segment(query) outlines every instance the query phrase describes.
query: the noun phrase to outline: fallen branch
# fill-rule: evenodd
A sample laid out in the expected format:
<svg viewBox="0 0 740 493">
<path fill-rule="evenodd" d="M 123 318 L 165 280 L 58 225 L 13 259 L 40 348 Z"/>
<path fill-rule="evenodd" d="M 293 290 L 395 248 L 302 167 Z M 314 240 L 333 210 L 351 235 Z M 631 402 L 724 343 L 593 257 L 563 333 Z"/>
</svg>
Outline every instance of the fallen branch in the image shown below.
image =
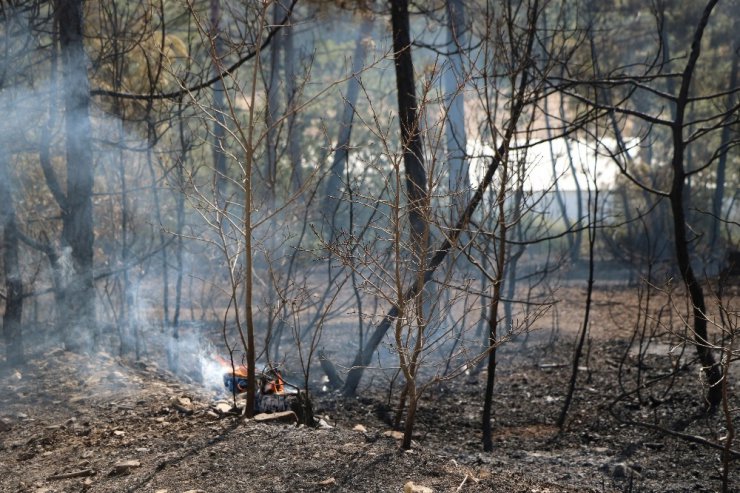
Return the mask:
<svg viewBox="0 0 740 493">
<path fill-rule="evenodd" d="M 65 473 L 48 476 L 46 480 L 60 480 L 92 476 L 96 474 L 96 471 L 92 469 L 84 469 L 82 470 Z"/>
<path fill-rule="evenodd" d="M 643 427 L 649 429 L 690 442 L 716 449 L 722 451 L 726 451 L 734 459 L 740 458 L 740 451 L 732 449 L 727 450 L 724 445 L 713 442 L 702 437 L 672 430 L 655 424 L 617 418 L 621 423 L 633 426 Z"/>
<path fill-rule="evenodd" d="M 609 412 L 619 423 L 627 425 L 640 427 L 648 429 L 693 443 L 716 449 L 724 452 L 733 459 L 740 459 L 740 451 L 732 449 L 722 444 L 716 443 L 702 437 L 669 429 L 659 425 L 623 418 L 615 409 L 616 404 L 632 394 L 636 393 L 636 389 L 632 391 L 624 393 L 612 401 L 608 408 Z M 647 382 L 642 384 L 641 388 L 646 388 L 650 385 L 673 375 L 673 373 L 657 378 L 651 382 Z"/>
</svg>

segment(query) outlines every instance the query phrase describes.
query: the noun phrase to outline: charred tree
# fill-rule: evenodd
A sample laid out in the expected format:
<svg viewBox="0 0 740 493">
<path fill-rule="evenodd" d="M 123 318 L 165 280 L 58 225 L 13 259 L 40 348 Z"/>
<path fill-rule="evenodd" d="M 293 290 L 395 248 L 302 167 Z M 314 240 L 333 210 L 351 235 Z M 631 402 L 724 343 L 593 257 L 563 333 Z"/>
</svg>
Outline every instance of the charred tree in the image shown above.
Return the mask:
<svg viewBox="0 0 740 493">
<path fill-rule="evenodd" d="M 722 371 L 711 350 L 711 344 L 708 338 L 706 307 L 703 288 L 697 279 L 691 264 L 684 203 L 684 189 L 687 177 L 684 159 L 687 144 L 683 136 L 686 113 L 689 102 L 689 92 L 698 58 L 700 54 L 702 37 L 712 11 L 719 0 L 709 0 L 695 32 L 687 65 L 681 75 L 679 92 L 675 102 L 675 116 L 671 125 L 673 152 L 671 163 L 673 175 L 669 197 L 672 213 L 677 265 L 690 296 L 693 314 L 693 329 L 697 353 L 703 367 L 709 387 L 707 395 L 707 403 L 711 409 L 715 409 L 722 401 L 722 393 L 721 389 Z"/>
<path fill-rule="evenodd" d="M 62 241 L 63 255 L 69 252 L 70 269 L 64 287 L 64 305 L 60 307 L 65 341 L 68 349 L 75 351 L 90 350 L 93 346 L 89 331 L 95 328 L 95 292 L 93 280 L 93 244 L 94 240 L 92 195 L 93 191 L 93 159 L 91 141 L 91 125 L 89 112 L 90 96 L 86 58 L 83 42 L 83 0 L 56 0 L 55 5 L 60 51 L 63 68 L 63 85 L 62 90 L 65 114 L 66 171 L 66 192 L 62 208 Z"/>
<path fill-rule="evenodd" d="M 452 249 L 457 246 L 460 235 L 468 227 L 472 216 L 482 201 L 484 194 L 491 184 L 494 175 L 499 166 L 504 149 L 502 145 L 487 166 L 485 174 L 470 201 L 454 226 L 449 232 L 446 238 L 437 248 L 431 258 L 425 265 L 424 275 L 416 280 L 404 293 L 404 299 L 411 299 L 417 295 L 432 278 L 436 270 L 441 264 Z M 373 356 L 383 338 L 393 322 L 399 315 L 399 308 L 393 305 L 370 336 L 362 350 L 356 356 L 349 372 L 343 388 L 344 396 L 354 396 L 365 368 L 370 363 Z M 521 114 L 521 108 L 518 104 L 515 114 Z"/>
<path fill-rule="evenodd" d="M 565 92 L 577 100 L 585 101 L 594 108 L 605 111 L 605 117 L 615 113 L 640 120 L 653 132 L 653 127 L 661 127 L 669 131 L 670 141 L 668 148 L 671 174 L 669 191 L 659 189 L 655 181 L 646 184 L 627 167 L 626 160 L 615 160 L 624 176 L 648 194 L 666 198 L 670 204 L 671 220 L 675 253 L 675 265 L 679 271 L 691 305 L 690 329 L 693 333 L 694 345 L 708 385 L 706 401 L 710 410 L 716 409 L 722 401 L 721 383 L 722 370 L 713 353 L 714 345 L 709 339 L 704 290 L 694 270 L 690 245 L 695 244 L 699 237 L 690 238 L 686 206 L 687 181 L 712 165 L 736 144 L 737 140 L 716 146 L 704 163 L 690 167 L 686 151 L 690 145 L 701 145 L 710 149 L 712 142 L 707 136 L 737 122 L 738 105 L 726 107 L 727 96 L 736 91 L 702 92 L 704 85 L 694 84 L 705 31 L 718 0 L 708 0 L 693 33 L 686 63 L 680 71 L 672 70 L 666 77 L 665 88 L 647 87 L 648 91 L 642 91 L 644 81 L 653 76 L 652 72 L 660 73 L 669 59 L 664 51 L 662 64 L 659 59 L 646 67 L 647 77 L 631 75 L 623 78 L 596 79 L 585 84 L 600 90 L 608 88 L 611 93 L 627 89 L 629 97 L 617 103 L 593 101 L 566 88 Z M 629 101 L 637 100 L 636 91 L 649 92 L 658 102 L 651 115 L 650 110 L 629 106 Z M 690 111 L 697 100 L 713 108 L 710 116 L 697 116 Z M 657 11 L 660 39 L 666 39 L 663 12 Z M 707 129 L 701 128 L 705 121 L 717 122 Z M 670 108 L 670 115 L 664 116 L 666 106 Z M 692 94 L 692 85 L 696 86 L 698 94 Z M 667 49 L 662 42 L 659 49 Z"/>
<path fill-rule="evenodd" d="M 406 189 L 412 236 L 412 243 L 418 254 L 425 248 L 423 244 L 427 226 L 424 211 L 427 192 L 427 179 L 423 156 L 423 141 L 418 119 L 418 106 L 416 94 L 414 70 L 411 48 L 408 0 L 391 0 L 391 18 L 399 118 L 406 182 Z"/>
<path fill-rule="evenodd" d="M 265 124 L 267 128 L 265 137 L 266 153 L 263 176 L 270 199 L 268 203 L 270 208 L 275 205 L 271 202 L 275 199 L 277 179 L 278 141 L 278 128 L 280 117 L 279 103 L 280 99 L 280 59 L 283 48 L 282 36 L 278 35 L 273 40 L 270 47 L 270 61 L 267 88 L 267 103 L 265 109 Z M 279 26 L 284 21 L 282 8 L 279 1 L 275 1 L 272 6 L 272 21 L 275 26 Z"/>
<path fill-rule="evenodd" d="M 409 214 L 411 244 L 410 249 L 416 263 L 416 279 L 423 279 L 424 275 L 429 230 L 425 211 L 428 202 L 427 193 L 427 178 L 424 164 L 422 135 L 420 126 L 410 34 L 410 24 L 407 0 L 391 0 L 391 20 L 399 120 L 406 186 L 406 198 Z M 422 317 L 417 316 L 417 335 L 413 351 L 405 358 L 403 347 L 398 348 L 402 366 L 406 379 L 409 401 L 402 447 L 408 450 L 411 446 L 412 434 L 419 397 L 415 382 L 415 376 L 418 369 L 417 361 L 420 356 L 424 327 Z M 400 302 L 405 303 L 412 300 L 417 304 L 417 314 L 422 313 L 423 289 L 410 298 L 402 298 Z M 401 319 L 397 320 L 396 339 L 400 341 L 398 323 Z M 398 296 L 403 296 L 403 292 L 399 289 Z"/>
<path fill-rule="evenodd" d="M 465 123 L 464 92 L 465 80 L 463 51 L 467 44 L 467 36 L 465 21 L 465 8 L 462 0 L 448 0 L 446 4 L 448 23 L 448 43 L 450 68 L 444 73 L 444 88 L 447 100 L 447 117 L 445 133 L 448 161 L 449 188 L 452 195 L 453 213 L 451 217 L 456 217 L 467 203 L 470 197 L 469 165 L 466 148 L 467 138 Z"/>
<path fill-rule="evenodd" d="M 496 349 L 498 344 L 499 332 L 498 308 L 502 297 L 507 255 L 507 235 L 508 225 L 505 205 L 509 184 L 509 176 L 510 146 L 514 138 L 526 98 L 526 94 L 531 80 L 530 74 L 534 41 L 537 30 L 537 18 L 540 13 L 538 0 L 535 0 L 528 5 L 526 30 L 518 46 L 521 52 L 517 49 L 515 30 L 516 23 L 514 11 L 509 3 L 506 20 L 508 36 L 512 44 L 512 51 L 518 52 L 517 70 L 513 71 L 511 78 L 511 87 L 516 88 L 509 120 L 497 156 L 501 162 L 500 183 L 495 204 L 498 209 L 497 228 L 496 270 L 490 307 L 486 350 L 488 355 L 486 387 L 483 398 L 482 427 L 482 441 L 485 452 L 493 449 L 492 436 L 492 426 L 493 396 L 497 361 Z M 486 108 L 489 115 L 494 111 L 488 101 Z"/>
<path fill-rule="evenodd" d="M 7 154 L 0 148 L 0 200 L 4 206 L 0 210 L 0 224 L 3 234 L 2 248 L 5 285 L 5 310 L 3 316 L 3 335 L 6 351 L 6 366 L 15 368 L 24 362 L 24 349 L 22 333 L 23 295 L 23 284 L 19 260 L 20 249 L 19 234 L 13 198 L 11 194 Z"/>
<path fill-rule="evenodd" d="M 174 371 L 179 371 L 179 350 L 178 345 L 180 338 L 180 321 L 182 309 L 182 297 L 184 274 L 184 267 L 183 258 L 184 250 L 185 206 L 185 196 L 184 191 L 186 186 L 185 165 L 190 145 L 185 133 L 185 124 L 181 117 L 178 121 L 179 151 L 180 155 L 175 167 L 176 190 L 182 191 L 175 195 L 176 216 L 175 243 L 175 301 L 171 323 L 171 347 L 168 353 L 170 369 Z M 226 199 L 222 194 L 225 174 L 221 175 L 216 169 L 216 200 L 220 202 Z M 224 203 L 219 203 L 218 208 L 222 207 Z M 180 115 L 183 108 L 179 108 Z"/>
<path fill-rule="evenodd" d="M 497 349 L 499 326 L 498 312 L 503 287 L 507 249 L 507 236 L 508 228 L 505 207 L 509 164 L 508 159 L 503 159 L 501 165 L 501 182 L 496 199 L 496 207 L 498 208 L 497 229 L 496 268 L 496 273 L 493 282 L 493 291 L 490 303 L 489 312 L 487 346 L 488 355 L 486 385 L 484 396 L 484 406 L 482 416 L 482 439 L 484 451 L 493 451 L 492 432 L 493 395 L 495 380 L 495 372 L 497 365 Z"/>
<path fill-rule="evenodd" d="M 10 156 L 8 137 L 4 135 L 0 140 L 0 204 L 0 223 L 2 258 L 4 285 L 4 311 L 2 317 L 2 335 L 5 345 L 5 363 L 10 368 L 17 367 L 24 362 L 24 350 L 22 326 L 23 304 L 23 280 L 20 267 L 20 242 L 15 203 L 12 193 L 14 187 L 11 183 Z M 7 87 L 10 76 L 8 67 L 17 64 L 17 60 L 10 56 L 9 40 L 6 34 L 0 40 L 3 56 L 0 62 L 0 94 Z M 9 6 L 8 11 L 1 9 L 0 14 L 0 27 L 5 33 L 10 27 L 13 7 Z"/>
<path fill-rule="evenodd" d="M 594 194 L 593 209 L 593 215 L 590 219 L 588 226 L 588 243 L 589 247 L 587 292 L 584 313 L 584 317 L 573 356 L 569 384 L 564 403 L 558 418 L 557 425 L 561 431 L 563 430 L 575 391 L 576 384 L 579 370 L 579 364 L 583 353 L 583 349 L 589 328 L 594 281 L 594 250 L 597 228 L 596 230 L 597 221 L 599 192 L 597 187 Z"/>
<path fill-rule="evenodd" d="M 283 49 L 285 74 L 285 85 L 287 101 L 287 148 L 290 165 L 291 188 L 294 193 L 299 193 L 303 184 L 301 138 L 302 131 L 298 111 L 300 93 L 296 76 L 296 66 L 299 62 L 299 58 L 296 54 L 294 39 L 296 30 L 291 11 L 288 25 L 283 28 Z"/>
</svg>

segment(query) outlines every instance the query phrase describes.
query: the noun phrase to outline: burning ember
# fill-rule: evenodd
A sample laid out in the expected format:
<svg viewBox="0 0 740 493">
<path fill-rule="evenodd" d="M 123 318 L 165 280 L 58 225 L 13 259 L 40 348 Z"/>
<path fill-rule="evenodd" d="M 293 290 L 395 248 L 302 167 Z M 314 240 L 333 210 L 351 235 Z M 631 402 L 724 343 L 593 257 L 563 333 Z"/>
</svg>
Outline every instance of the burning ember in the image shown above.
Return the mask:
<svg viewBox="0 0 740 493">
<path fill-rule="evenodd" d="M 257 372 L 254 408 L 254 412 L 259 414 L 270 413 L 282 413 L 291 411 L 295 419 L 299 422 L 312 425 L 315 423 L 311 404 L 306 392 L 301 390 L 297 386 L 285 381 L 280 371 L 270 365 L 258 365 L 263 369 Z M 211 378 L 215 379 L 221 374 L 225 389 L 233 395 L 246 393 L 249 387 L 249 375 L 248 368 L 244 365 L 235 365 L 230 361 L 215 354 L 213 358 L 220 369 L 212 368 Z M 238 401 L 234 398 L 234 407 Z"/>
<path fill-rule="evenodd" d="M 230 392 L 235 393 L 243 393 L 247 391 L 248 387 L 248 371 L 246 366 L 242 365 L 234 366 L 228 361 L 223 358 L 216 356 L 217 361 L 228 370 L 223 375 L 223 380 L 225 388 Z M 285 382 L 281 374 L 277 369 L 270 367 L 266 367 L 260 374 L 258 379 L 260 395 L 283 395 L 286 393 L 285 388 Z"/>
</svg>

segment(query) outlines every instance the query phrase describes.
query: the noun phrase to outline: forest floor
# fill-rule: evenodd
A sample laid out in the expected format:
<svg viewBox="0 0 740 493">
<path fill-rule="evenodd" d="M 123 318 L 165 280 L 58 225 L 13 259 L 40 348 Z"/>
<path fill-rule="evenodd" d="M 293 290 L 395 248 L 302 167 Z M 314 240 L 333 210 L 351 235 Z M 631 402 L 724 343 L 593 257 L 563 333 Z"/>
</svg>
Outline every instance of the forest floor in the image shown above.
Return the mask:
<svg viewBox="0 0 740 493">
<path fill-rule="evenodd" d="M 227 408 L 228 396 L 171 374 L 152 361 L 129 364 L 109 355 L 81 356 L 58 349 L 33 359 L 27 366 L 4 372 L 0 385 L 0 489 L 4 492 L 259 492 L 327 491 L 401 492 L 409 481 L 438 492 L 535 492 L 720 491 L 721 485 L 722 451 L 697 441 L 718 444 L 727 433 L 723 414 L 703 415 L 700 370 L 689 347 L 682 357 L 669 333 L 652 344 L 640 362 L 630 344 L 632 326 L 618 320 L 637 309 L 633 289 L 600 289 L 596 294 L 591 335 L 566 427 L 561 434 L 555 426 L 569 379 L 574 331 L 538 332 L 500 347 L 494 402 L 494 452 L 486 453 L 481 450 L 480 419 L 485 372 L 432 386 L 422 399 L 412 450 L 402 451 L 389 423 L 393 413 L 381 386 L 364 388 L 358 398 L 346 399 L 332 392 L 314 392 L 314 410 L 322 425 L 314 428 L 283 423 L 258 422 L 220 411 Z M 572 289 L 560 311 L 564 327 L 582 318 L 583 289 Z M 638 376 L 642 379 L 658 379 L 658 383 L 626 396 L 618 383 L 620 374 L 625 390 L 635 389 Z M 731 491 L 740 491 L 740 468 L 736 460 L 730 470 Z M 730 393 L 738 400 L 738 371 L 730 378 Z"/>
</svg>

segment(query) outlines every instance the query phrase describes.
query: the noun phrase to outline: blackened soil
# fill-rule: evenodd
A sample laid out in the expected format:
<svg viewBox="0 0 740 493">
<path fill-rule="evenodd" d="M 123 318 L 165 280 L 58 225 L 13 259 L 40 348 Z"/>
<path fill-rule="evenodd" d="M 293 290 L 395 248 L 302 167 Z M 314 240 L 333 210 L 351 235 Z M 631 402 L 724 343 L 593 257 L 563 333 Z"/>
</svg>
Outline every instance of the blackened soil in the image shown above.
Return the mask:
<svg viewBox="0 0 740 493">
<path fill-rule="evenodd" d="M 384 384 L 362 389 L 358 398 L 348 399 L 331 392 L 313 392 L 315 413 L 323 424 L 314 428 L 282 423 L 260 423 L 217 410 L 229 399 L 194 383 L 184 381 L 150 363 L 127 363 L 108 355 L 82 356 L 58 350 L 33 359 L 26 367 L 6 370 L 0 383 L 0 492 L 183 492 L 402 491 L 409 480 L 438 492 L 532 492 L 721 491 L 722 446 L 728 433 L 724 413 L 704 414 L 701 372 L 689 347 L 681 357 L 680 347 L 655 345 L 640 359 L 629 347 L 630 332 L 616 332 L 592 338 L 577 381 L 575 397 L 563 432 L 555 427 L 569 378 L 573 336 L 566 333 L 554 341 L 547 333 L 510 343 L 500 349 L 494 403 L 494 451 L 485 454 L 481 447 L 480 420 L 485 371 L 430 385 L 424 392 L 411 451 L 400 450 L 400 440 L 390 433 L 398 391 L 390 401 Z M 730 464 L 729 491 L 740 491 L 740 468 L 737 461 Z M 731 373 L 728 388 L 733 408 L 738 409 L 736 373 Z"/>
</svg>

